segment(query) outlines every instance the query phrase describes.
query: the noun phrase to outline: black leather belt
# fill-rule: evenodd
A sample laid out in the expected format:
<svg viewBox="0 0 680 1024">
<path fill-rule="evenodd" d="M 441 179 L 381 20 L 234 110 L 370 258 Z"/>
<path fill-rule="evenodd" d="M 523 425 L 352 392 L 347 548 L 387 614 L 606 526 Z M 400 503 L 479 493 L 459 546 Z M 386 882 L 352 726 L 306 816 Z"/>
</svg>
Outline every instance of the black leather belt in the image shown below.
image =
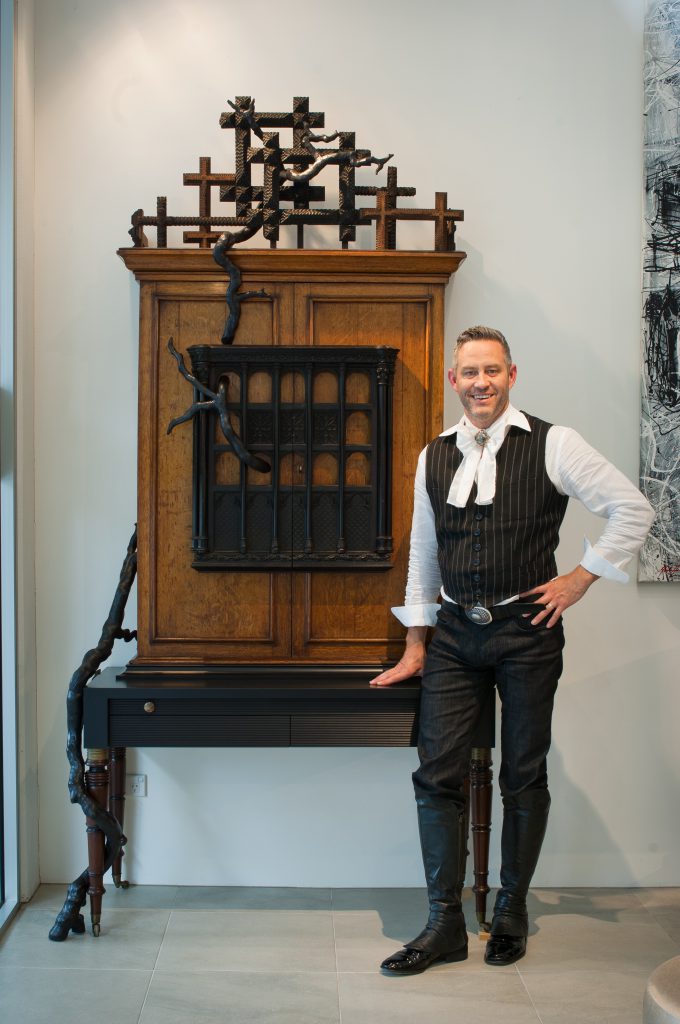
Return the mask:
<svg viewBox="0 0 680 1024">
<path fill-rule="evenodd" d="M 541 611 L 546 610 L 543 604 L 519 602 L 519 601 L 493 606 L 489 609 L 479 605 L 468 608 L 456 603 L 447 601 L 445 606 L 456 612 L 460 617 L 464 617 L 477 625 L 484 626 L 494 621 L 517 616 L 529 616 L 533 617 Z"/>
</svg>

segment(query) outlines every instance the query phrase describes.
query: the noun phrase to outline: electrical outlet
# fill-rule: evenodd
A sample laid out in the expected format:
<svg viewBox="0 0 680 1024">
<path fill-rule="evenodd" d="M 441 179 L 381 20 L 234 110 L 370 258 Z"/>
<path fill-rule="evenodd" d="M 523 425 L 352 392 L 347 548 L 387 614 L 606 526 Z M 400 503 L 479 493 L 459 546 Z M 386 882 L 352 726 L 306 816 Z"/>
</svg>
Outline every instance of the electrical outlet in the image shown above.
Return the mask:
<svg viewBox="0 0 680 1024">
<path fill-rule="evenodd" d="M 144 774 L 126 774 L 126 796 L 147 797 L 147 776 Z"/>
</svg>

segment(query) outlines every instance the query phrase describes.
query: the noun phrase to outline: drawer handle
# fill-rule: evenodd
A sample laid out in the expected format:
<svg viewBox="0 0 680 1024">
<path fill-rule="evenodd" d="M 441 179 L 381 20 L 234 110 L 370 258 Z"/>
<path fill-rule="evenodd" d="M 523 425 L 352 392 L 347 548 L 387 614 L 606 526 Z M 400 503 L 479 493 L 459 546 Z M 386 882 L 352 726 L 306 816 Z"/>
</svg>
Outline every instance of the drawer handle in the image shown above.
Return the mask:
<svg viewBox="0 0 680 1024">
<path fill-rule="evenodd" d="M 156 709 L 156 704 L 152 701 L 147 701 L 144 705 L 144 711 L 149 714 L 153 713 Z"/>
</svg>

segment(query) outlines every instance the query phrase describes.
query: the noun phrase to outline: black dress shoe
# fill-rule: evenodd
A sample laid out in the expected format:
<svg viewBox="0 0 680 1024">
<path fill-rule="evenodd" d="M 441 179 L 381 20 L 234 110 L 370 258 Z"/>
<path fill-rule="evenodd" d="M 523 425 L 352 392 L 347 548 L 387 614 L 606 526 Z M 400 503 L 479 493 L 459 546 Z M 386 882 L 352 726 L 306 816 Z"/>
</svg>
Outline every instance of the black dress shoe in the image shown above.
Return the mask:
<svg viewBox="0 0 680 1024">
<path fill-rule="evenodd" d="M 487 942 L 484 959 L 486 964 L 494 966 L 506 966 L 514 963 L 525 955 L 527 942 L 526 937 L 520 936 L 492 935 Z"/>
<path fill-rule="evenodd" d="M 468 953 L 467 942 L 461 947 L 453 951 L 437 953 L 406 947 L 384 960 L 380 966 L 382 972 L 388 974 L 410 975 L 423 972 L 430 966 L 436 963 L 442 963 L 457 962 L 467 959 Z"/>
</svg>

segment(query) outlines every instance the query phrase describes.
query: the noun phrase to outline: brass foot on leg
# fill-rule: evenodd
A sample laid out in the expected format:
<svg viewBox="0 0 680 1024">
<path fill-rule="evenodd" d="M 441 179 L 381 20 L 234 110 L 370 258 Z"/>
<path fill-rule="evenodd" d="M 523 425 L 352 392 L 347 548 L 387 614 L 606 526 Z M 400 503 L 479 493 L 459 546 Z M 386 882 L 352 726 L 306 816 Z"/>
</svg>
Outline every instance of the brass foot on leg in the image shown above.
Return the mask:
<svg viewBox="0 0 680 1024">
<path fill-rule="evenodd" d="M 92 933 L 94 937 L 100 937 L 100 917 L 98 916 L 92 918 Z"/>
</svg>

